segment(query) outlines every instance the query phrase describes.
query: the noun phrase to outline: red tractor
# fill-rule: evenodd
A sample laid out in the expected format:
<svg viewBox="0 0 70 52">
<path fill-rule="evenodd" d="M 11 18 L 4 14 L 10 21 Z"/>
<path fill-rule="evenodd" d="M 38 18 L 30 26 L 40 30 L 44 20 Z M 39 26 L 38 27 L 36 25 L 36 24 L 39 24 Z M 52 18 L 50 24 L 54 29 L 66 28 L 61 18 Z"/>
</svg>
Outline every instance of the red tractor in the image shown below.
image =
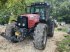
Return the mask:
<svg viewBox="0 0 70 52">
<path fill-rule="evenodd" d="M 26 10 L 27 12 L 27 14 L 25 14 L 18 16 L 17 21 L 15 21 L 15 22 L 8 25 L 6 29 L 6 33 L 5 34 L 10 38 L 8 39 L 12 41 L 10 42 L 16 42 L 14 43 L 19 42 L 23 40 L 27 37 L 29 36 L 33 38 L 33 41 L 35 48 L 40 49 L 44 49 L 46 47 L 47 37 L 48 36 L 53 37 L 54 31 L 54 23 L 52 19 L 50 17 L 50 5 L 47 3 L 35 3 L 31 4 L 31 6 L 28 6 Z"/>
</svg>

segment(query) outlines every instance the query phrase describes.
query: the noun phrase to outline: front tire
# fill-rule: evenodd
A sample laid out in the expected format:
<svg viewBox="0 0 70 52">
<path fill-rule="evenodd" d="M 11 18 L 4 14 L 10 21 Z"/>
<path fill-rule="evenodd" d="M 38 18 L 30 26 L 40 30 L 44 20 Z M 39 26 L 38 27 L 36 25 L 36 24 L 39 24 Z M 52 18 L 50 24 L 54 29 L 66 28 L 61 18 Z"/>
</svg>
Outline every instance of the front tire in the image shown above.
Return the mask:
<svg viewBox="0 0 70 52">
<path fill-rule="evenodd" d="M 36 27 L 34 33 L 34 47 L 41 50 L 45 49 L 47 40 L 47 31 L 46 33 L 47 28 L 46 24 L 39 23 Z"/>
<path fill-rule="evenodd" d="M 15 36 L 13 35 L 14 31 L 13 29 L 15 28 L 15 24 L 17 23 L 13 22 L 15 23 L 8 24 L 5 31 L 5 35 L 10 38 L 9 39 L 9 40 L 14 43 L 15 43 L 19 42 L 17 41 Z"/>
</svg>

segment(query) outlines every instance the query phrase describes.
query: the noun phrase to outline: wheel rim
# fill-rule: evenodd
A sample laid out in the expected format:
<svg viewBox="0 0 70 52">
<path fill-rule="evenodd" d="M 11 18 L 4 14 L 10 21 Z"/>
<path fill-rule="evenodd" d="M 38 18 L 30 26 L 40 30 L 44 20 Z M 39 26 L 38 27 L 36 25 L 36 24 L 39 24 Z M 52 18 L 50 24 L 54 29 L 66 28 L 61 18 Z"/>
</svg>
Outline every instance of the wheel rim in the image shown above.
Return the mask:
<svg viewBox="0 0 70 52">
<path fill-rule="evenodd" d="M 43 43 L 44 47 L 46 44 L 46 39 L 47 41 L 46 37 L 47 33 L 46 35 L 46 28 L 43 33 L 44 34 L 43 39 Z"/>
</svg>

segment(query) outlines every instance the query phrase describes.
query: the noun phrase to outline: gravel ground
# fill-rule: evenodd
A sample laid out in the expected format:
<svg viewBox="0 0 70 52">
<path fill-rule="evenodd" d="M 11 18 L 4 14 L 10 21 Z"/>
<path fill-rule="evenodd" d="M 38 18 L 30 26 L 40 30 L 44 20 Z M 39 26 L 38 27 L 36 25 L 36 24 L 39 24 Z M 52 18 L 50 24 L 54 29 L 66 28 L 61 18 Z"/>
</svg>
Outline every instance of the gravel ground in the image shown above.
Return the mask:
<svg viewBox="0 0 70 52">
<path fill-rule="evenodd" d="M 67 33 L 55 31 L 54 36 L 55 37 L 49 38 L 48 39 L 48 43 L 47 41 L 46 49 L 44 50 L 38 50 L 34 48 L 32 40 L 28 39 L 25 40 L 21 42 L 17 43 L 12 43 L 1 36 L 0 37 L 0 52 L 56 52 L 57 45 L 56 47 L 56 45 L 57 41 L 61 41 L 64 37 L 64 35 Z M 1 27 L 0 28 L 0 32 L 4 32 L 5 31 L 5 27 L 3 26 Z"/>
</svg>

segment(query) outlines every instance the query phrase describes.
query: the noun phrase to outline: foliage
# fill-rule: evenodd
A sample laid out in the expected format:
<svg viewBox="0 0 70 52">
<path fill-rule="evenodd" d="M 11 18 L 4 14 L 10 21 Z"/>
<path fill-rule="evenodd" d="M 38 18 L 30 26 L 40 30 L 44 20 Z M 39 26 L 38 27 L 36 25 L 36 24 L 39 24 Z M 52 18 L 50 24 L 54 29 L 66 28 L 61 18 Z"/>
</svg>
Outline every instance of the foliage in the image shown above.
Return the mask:
<svg viewBox="0 0 70 52">
<path fill-rule="evenodd" d="M 53 7 L 53 12 L 52 13 L 53 17 L 57 18 L 59 21 L 64 21 L 70 23 L 70 14 L 69 16 L 70 12 L 70 2 L 68 2 L 67 0 L 62 2 L 57 2 L 54 8 Z"/>
<path fill-rule="evenodd" d="M 67 34 L 68 28 L 64 26 L 62 26 L 57 28 L 54 30 L 59 31 L 66 32 Z"/>
<path fill-rule="evenodd" d="M 64 37 L 66 38 L 65 39 L 61 41 L 58 45 L 58 51 L 61 52 L 70 52 L 70 36 L 68 35 Z"/>
<path fill-rule="evenodd" d="M 59 20 L 57 21 L 64 21 L 70 23 L 70 0 L 0 0 L 0 18 L 3 18 L 4 16 L 8 16 L 7 19 L 8 17 L 7 21 L 10 17 L 11 15 L 12 17 L 11 13 L 16 16 L 12 18 L 16 18 L 18 15 L 26 13 L 25 12 L 25 10 L 26 6 L 32 4 L 30 3 L 39 2 L 46 2 L 50 3 L 51 7 L 52 6 L 51 10 L 51 14 L 53 17 L 54 18 Z M 0 22 L 2 21 L 1 19 Z M 4 20 L 3 19 L 3 21 L 4 21 Z"/>
</svg>

